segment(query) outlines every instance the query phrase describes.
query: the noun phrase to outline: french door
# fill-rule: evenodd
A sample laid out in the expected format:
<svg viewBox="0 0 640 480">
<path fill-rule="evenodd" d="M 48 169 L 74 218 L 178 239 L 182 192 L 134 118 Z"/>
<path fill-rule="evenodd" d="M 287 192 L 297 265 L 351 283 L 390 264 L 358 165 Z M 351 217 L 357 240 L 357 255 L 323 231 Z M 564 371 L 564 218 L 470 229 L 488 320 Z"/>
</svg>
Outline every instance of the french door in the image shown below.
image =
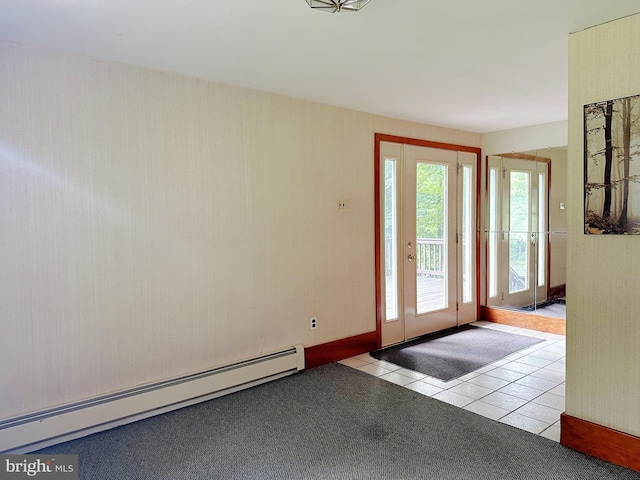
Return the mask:
<svg viewBox="0 0 640 480">
<path fill-rule="evenodd" d="M 388 345 L 476 320 L 476 153 L 383 141 L 380 145 L 380 216 L 381 256 L 384 260 L 382 279 L 382 345 Z"/>
<path fill-rule="evenodd" d="M 532 307 L 547 300 L 548 272 L 548 163 L 526 159 L 495 156 L 489 156 L 488 161 L 489 232 L 488 241 L 488 305 L 502 306 L 515 308 Z"/>
</svg>

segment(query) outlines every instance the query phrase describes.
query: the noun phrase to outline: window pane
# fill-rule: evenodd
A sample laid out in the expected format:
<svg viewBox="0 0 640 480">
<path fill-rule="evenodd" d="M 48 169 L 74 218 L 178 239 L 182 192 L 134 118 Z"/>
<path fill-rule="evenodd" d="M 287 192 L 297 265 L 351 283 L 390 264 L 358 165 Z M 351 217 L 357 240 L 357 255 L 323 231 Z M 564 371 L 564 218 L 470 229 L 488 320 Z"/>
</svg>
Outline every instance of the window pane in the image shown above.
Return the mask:
<svg viewBox="0 0 640 480">
<path fill-rule="evenodd" d="M 461 230 L 462 252 L 462 302 L 465 303 L 471 302 L 473 298 L 472 293 L 472 277 L 473 273 L 472 266 L 473 223 L 472 184 L 472 168 L 466 164 L 462 170 L 462 226 Z"/>
<path fill-rule="evenodd" d="M 529 202 L 530 196 L 530 173 L 513 171 L 510 175 L 510 197 L 509 201 L 510 207 L 509 218 L 510 222 L 509 237 L 509 292 L 512 293 L 529 289 L 528 269 L 529 263 L 529 236 L 530 214 Z"/>
<path fill-rule="evenodd" d="M 538 183 L 539 187 L 538 214 L 538 273 L 538 277 L 537 286 L 544 286 L 546 282 L 546 255 L 547 235 L 545 222 L 546 216 L 546 184 L 545 175 L 539 172 Z"/>
<path fill-rule="evenodd" d="M 489 263 L 488 267 L 489 279 L 489 297 L 496 297 L 498 294 L 497 290 L 498 286 L 498 242 L 497 219 L 498 214 L 497 209 L 497 204 L 498 194 L 497 190 L 498 172 L 498 168 L 490 168 L 489 175 L 489 228 L 488 249 Z"/>
<path fill-rule="evenodd" d="M 446 240 L 448 235 L 446 222 L 447 214 L 447 165 L 425 163 L 418 163 L 416 173 L 416 267 L 417 299 L 416 312 L 420 314 L 448 307 L 446 279 L 447 275 Z"/>
<path fill-rule="evenodd" d="M 398 319 L 398 286 L 397 245 L 397 194 L 396 161 L 393 159 L 385 159 L 384 170 L 384 234 L 385 242 L 384 246 L 385 268 L 385 284 L 386 318 L 387 321 Z"/>
</svg>

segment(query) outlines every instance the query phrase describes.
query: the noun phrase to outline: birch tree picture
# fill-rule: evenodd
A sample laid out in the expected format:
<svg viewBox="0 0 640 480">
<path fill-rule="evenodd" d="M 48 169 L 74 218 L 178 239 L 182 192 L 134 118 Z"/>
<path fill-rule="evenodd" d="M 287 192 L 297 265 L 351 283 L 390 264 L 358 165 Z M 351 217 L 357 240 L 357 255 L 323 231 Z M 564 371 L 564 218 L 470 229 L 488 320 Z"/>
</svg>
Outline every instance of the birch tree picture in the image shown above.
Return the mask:
<svg viewBox="0 0 640 480">
<path fill-rule="evenodd" d="M 640 95 L 590 104 L 584 106 L 584 139 L 585 185 L 584 194 L 585 216 L 585 234 L 640 234 Z"/>
</svg>

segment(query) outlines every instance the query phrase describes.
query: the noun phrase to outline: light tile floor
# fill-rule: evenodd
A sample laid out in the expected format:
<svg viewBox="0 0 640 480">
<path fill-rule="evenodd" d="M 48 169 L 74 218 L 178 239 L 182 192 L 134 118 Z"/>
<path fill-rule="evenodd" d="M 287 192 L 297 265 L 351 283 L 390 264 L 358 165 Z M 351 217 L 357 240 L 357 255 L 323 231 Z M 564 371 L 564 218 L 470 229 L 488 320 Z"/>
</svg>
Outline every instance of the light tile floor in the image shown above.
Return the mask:
<svg viewBox="0 0 640 480">
<path fill-rule="evenodd" d="M 545 437 L 555 441 L 560 439 L 560 414 L 564 411 L 565 393 L 565 336 L 558 335 L 488 322 L 480 321 L 472 325 L 542 338 L 544 342 L 534 345 L 463 376 L 447 382 L 383 361 L 375 359 L 367 353 L 343 360 L 341 363 L 423 394 L 484 416 Z"/>
</svg>

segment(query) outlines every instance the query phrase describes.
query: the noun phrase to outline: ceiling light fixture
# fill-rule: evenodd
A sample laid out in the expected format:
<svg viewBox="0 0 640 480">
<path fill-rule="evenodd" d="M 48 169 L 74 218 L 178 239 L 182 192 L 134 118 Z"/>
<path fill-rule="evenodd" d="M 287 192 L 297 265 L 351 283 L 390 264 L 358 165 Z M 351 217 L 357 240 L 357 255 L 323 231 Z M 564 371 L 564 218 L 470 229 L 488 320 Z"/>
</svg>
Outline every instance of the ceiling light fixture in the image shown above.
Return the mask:
<svg viewBox="0 0 640 480">
<path fill-rule="evenodd" d="M 311 8 L 318 9 L 333 13 L 338 13 L 344 11 L 357 11 L 366 5 L 370 0 L 306 0 L 308 4 Z"/>
</svg>

